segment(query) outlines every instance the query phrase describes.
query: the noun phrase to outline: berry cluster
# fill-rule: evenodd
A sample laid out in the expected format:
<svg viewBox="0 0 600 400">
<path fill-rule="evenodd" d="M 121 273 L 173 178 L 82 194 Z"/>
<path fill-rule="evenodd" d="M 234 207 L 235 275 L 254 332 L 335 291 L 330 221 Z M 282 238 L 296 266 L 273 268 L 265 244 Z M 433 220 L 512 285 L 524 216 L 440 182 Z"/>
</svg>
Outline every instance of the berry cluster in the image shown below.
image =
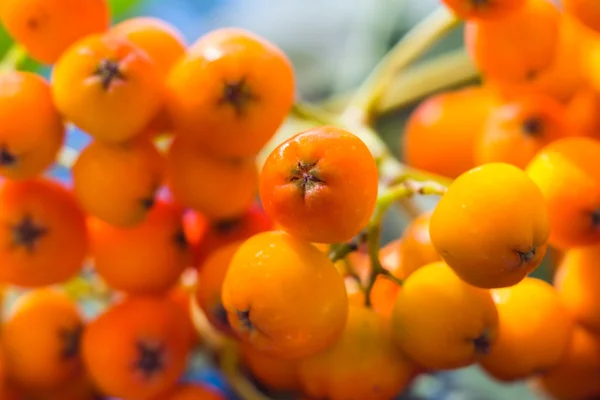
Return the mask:
<svg viewBox="0 0 600 400">
<path fill-rule="evenodd" d="M 419 375 L 477 365 L 500 382 L 527 381 L 559 400 L 600 397 L 600 169 L 596 163 L 600 152 L 600 78 L 596 66 L 600 61 L 599 7 L 592 0 L 565 1 L 566 12 L 546 0 L 443 0 L 455 20 L 464 19 L 466 50 L 484 79 L 482 84 L 427 97 L 412 114 L 403 139 L 404 166 L 379 148 L 376 136 L 361 118 L 374 110 L 364 109 L 332 117 L 322 110 L 296 105 L 294 68 L 285 54 L 267 39 L 238 28 L 217 28 L 188 45 L 176 28 L 158 18 L 136 17 L 111 25 L 107 0 L 0 0 L 0 20 L 24 54 L 53 68 L 48 78 L 2 63 L 0 88 L 0 281 L 19 293 L 3 317 L 0 334 L 0 399 L 15 400 L 162 400 L 224 400 L 225 394 L 208 385 L 183 379 L 198 349 L 215 355 L 225 376 L 245 400 L 267 398 L 247 380 L 249 376 L 266 393 L 286 392 L 315 400 L 388 400 L 409 389 Z M 381 239 L 382 224 L 389 208 L 427 194 L 441 197 L 432 210 L 419 210 L 401 236 L 385 244 Z M 59 160 L 70 124 L 92 138 L 70 166 L 71 183 L 64 186 L 47 173 Z M 276 135 L 287 118 L 294 115 L 314 126 L 282 139 Z M 98 313 L 89 313 L 75 285 L 82 284 L 102 306 Z M 552 284 L 531 276 L 545 261 L 557 269 Z"/>
</svg>

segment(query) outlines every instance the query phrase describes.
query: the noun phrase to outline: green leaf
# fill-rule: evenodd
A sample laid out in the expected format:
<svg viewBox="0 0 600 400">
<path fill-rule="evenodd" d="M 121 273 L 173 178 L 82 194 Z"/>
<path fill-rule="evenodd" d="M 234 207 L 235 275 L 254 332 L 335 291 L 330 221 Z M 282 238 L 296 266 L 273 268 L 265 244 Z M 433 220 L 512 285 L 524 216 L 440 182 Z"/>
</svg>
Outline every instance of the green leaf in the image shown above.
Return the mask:
<svg viewBox="0 0 600 400">
<path fill-rule="evenodd" d="M 128 16 L 130 12 L 131 12 L 143 1 L 139 0 L 109 0 L 110 5 L 113 18 L 114 21 L 119 21 Z"/>
</svg>

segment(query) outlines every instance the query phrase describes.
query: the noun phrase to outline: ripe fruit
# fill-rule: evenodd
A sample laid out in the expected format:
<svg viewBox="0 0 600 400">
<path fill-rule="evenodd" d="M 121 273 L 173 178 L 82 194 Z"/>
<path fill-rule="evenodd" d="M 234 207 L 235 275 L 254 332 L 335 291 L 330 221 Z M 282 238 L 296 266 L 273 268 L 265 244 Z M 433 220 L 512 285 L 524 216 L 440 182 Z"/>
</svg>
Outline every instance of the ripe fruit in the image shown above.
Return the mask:
<svg viewBox="0 0 600 400">
<path fill-rule="evenodd" d="M 265 39 L 244 30 L 236 28 L 224 28 L 210 32 L 191 45 L 186 55 L 177 62 L 171 71 L 167 82 L 168 92 L 168 108 L 178 134 L 198 144 L 208 153 L 224 157 L 251 157 L 256 155 L 271 138 L 284 120 L 294 101 L 295 82 L 291 63 L 283 52 Z"/>
<path fill-rule="evenodd" d="M 276 391 L 296 391 L 300 389 L 300 384 L 298 376 L 298 362 L 295 360 L 288 360 L 270 356 L 255 349 L 251 346 L 247 344 L 240 345 L 240 353 L 243 364 L 257 381 L 269 389 Z"/>
<path fill-rule="evenodd" d="M 535 378 L 535 385 L 554 398 L 562 400 L 581 399 L 596 399 L 600 394 L 600 380 L 598 380 L 598 374 L 600 370 L 600 338 L 577 325 L 574 331 L 565 356 L 557 367 Z"/>
<path fill-rule="evenodd" d="M 559 266 L 554 278 L 554 283 L 566 307 L 576 320 L 588 329 L 600 334 L 600 245 L 590 246 L 572 249 L 567 251 Z"/>
<path fill-rule="evenodd" d="M 198 284 L 196 294 L 196 299 L 200 307 L 204 312 L 207 318 L 212 325 L 223 333 L 230 335 L 232 334 L 231 328 L 228 321 L 227 314 L 222 302 L 222 291 L 223 283 L 233 256 L 243 242 L 238 240 L 214 250 L 207 258 L 199 272 L 198 277 Z"/>
<path fill-rule="evenodd" d="M 28 179 L 41 174 L 52 164 L 62 145 L 65 134 L 65 129 L 60 116 L 53 103 L 49 84 L 40 76 L 32 73 L 16 72 L 5 72 L 0 74 L 0 175 L 9 179 Z"/>
<path fill-rule="evenodd" d="M 3 281 L 19 286 L 30 287 L 49 285 L 62 282 L 73 276 L 80 270 L 88 249 L 88 238 L 84 215 L 70 192 L 59 184 L 50 180 L 37 179 L 21 181 L 3 181 L 0 187 L 0 221 L 2 225 L 0 232 L 0 276 Z"/>
<path fill-rule="evenodd" d="M 498 326 L 498 313 L 489 291 L 472 286 L 461 280 L 452 269 L 442 262 L 436 262 L 420 268 L 407 278 L 398 294 L 392 314 L 392 332 L 395 342 L 411 359 L 426 368 L 442 370 L 460 368 L 471 364 L 487 353 L 496 339 Z"/>
<path fill-rule="evenodd" d="M 163 85 L 157 65 L 145 52 L 129 41 L 110 35 L 91 35 L 77 42 L 64 53 L 56 64 L 52 73 L 52 87 L 54 100 L 58 108 L 67 119 L 99 141 L 114 143 L 126 142 L 144 133 L 144 129 L 157 114 L 163 103 Z"/>
<path fill-rule="evenodd" d="M 485 77 L 486 85 L 491 87 L 501 95 L 509 99 L 514 99 L 524 95 L 537 94 L 550 96 L 562 102 L 568 102 L 575 93 L 583 87 L 587 86 L 588 73 L 586 63 L 590 46 L 595 40 L 594 35 L 576 19 L 566 13 L 561 13 L 559 35 L 556 53 L 551 64 L 537 74 L 524 81 L 508 81 L 491 77 Z"/>
<path fill-rule="evenodd" d="M 147 400 L 159 395 L 173 387 L 185 368 L 189 346 L 187 326 L 184 313 L 177 304 L 165 299 L 146 296 L 135 296 L 126 298 L 104 310 L 102 314 L 90 323 L 84 333 L 82 341 L 83 356 L 88 371 L 96 385 L 107 395 L 132 400 Z"/>
<path fill-rule="evenodd" d="M 514 100 L 502 103 L 493 109 L 483 130 L 476 138 L 475 158 L 477 165 L 495 162 L 502 162 L 511 164 L 523 169 L 536 154 L 539 150 L 549 143 L 568 134 L 564 106 L 547 95 L 523 95 Z"/>
<path fill-rule="evenodd" d="M 266 212 L 284 230 L 307 241 L 322 243 L 334 243 L 350 240 L 366 226 L 374 210 L 378 191 L 378 173 L 375 161 L 367 146 L 356 136 L 339 128 L 328 126 L 322 126 L 298 134 L 280 144 L 267 158 L 260 175 L 260 197 Z"/>
<path fill-rule="evenodd" d="M 546 0 L 527 0 L 523 6 L 515 10 L 504 18 L 485 20 L 480 19 L 467 21 L 465 28 L 465 42 L 468 52 L 475 63 L 485 76 L 507 82 L 521 82 L 533 79 L 542 71 L 551 66 L 556 56 L 559 42 L 560 22 L 560 14 L 555 5 Z M 536 23 L 532 24 L 533 19 Z"/>
<path fill-rule="evenodd" d="M 104 0 L 3 0 L 0 5 L 0 19 L 4 27 L 15 40 L 24 46 L 31 57 L 45 64 L 53 64 L 69 46 L 84 36 L 105 31 L 109 27 L 110 19 L 108 1 Z"/>
<path fill-rule="evenodd" d="M 190 254 L 182 224 L 183 209 L 176 205 L 160 200 L 149 213 L 145 221 L 135 227 L 127 228 L 115 227 L 97 219 L 90 219 L 89 226 L 91 241 L 91 256 L 98 273 L 113 289 L 130 293 L 143 294 L 159 294 L 168 291 L 178 280 L 185 267 L 189 266 Z"/>
<path fill-rule="evenodd" d="M 566 105 L 565 110 L 565 119 L 569 130 L 577 136 L 599 137 L 600 131 L 600 93 L 588 86 L 586 86 L 577 91 L 572 97 Z"/>
<path fill-rule="evenodd" d="M 561 2 L 566 12 L 572 15 L 588 27 L 600 33 L 600 5 L 595 0 L 562 0 Z"/>
<path fill-rule="evenodd" d="M 346 326 L 342 335 L 335 343 L 324 351 L 299 362 L 299 375 L 304 391 L 312 397 L 334 400 L 356 399 L 383 400 L 395 398 L 411 381 L 416 369 L 415 365 L 396 348 L 390 334 L 389 322 L 372 310 L 364 307 L 351 305 Z"/>
<path fill-rule="evenodd" d="M 256 205 L 252 205 L 240 216 L 235 218 L 218 221 L 210 221 L 200 214 L 193 211 L 188 212 L 184 218 L 185 228 L 192 246 L 193 257 L 193 265 L 201 268 L 209 255 L 214 251 L 221 247 L 230 243 L 247 239 L 256 234 L 271 230 L 275 227 L 270 219 L 262 209 Z"/>
<path fill-rule="evenodd" d="M 120 145 L 110 145 L 94 141 L 81 151 L 72 169 L 73 183 L 73 188 L 75 195 L 86 212 L 112 225 L 124 227 L 134 226 L 142 222 L 154 206 L 156 194 L 162 183 L 164 175 L 164 160 L 152 142 L 144 140 Z"/>
<path fill-rule="evenodd" d="M 4 354 L 6 373 L 11 381 L 28 389 L 39 390 L 54 390 L 73 381 L 84 372 L 79 351 L 79 341 L 83 328 L 83 322 L 77 307 L 66 294 L 52 289 L 39 289 L 21 295 L 12 306 L 3 323 L 1 340 Z"/>
<path fill-rule="evenodd" d="M 481 359 L 481 364 L 487 372 L 497 379 L 504 381 L 514 381 L 526 378 L 535 374 L 549 371 L 560 363 L 567 350 L 574 327 L 574 323 L 558 294 L 550 284 L 535 278 L 526 278 L 513 287 L 492 290 L 492 295 L 499 313 L 499 321 L 498 336 L 489 353 Z"/>
<path fill-rule="evenodd" d="M 218 158 L 206 153 L 201 149 L 192 145 L 184 139 L 177 137 L 172 143 L 167 156 L 167 182 L 173 196 L 176 201 L 199 212 L 211 220 L 223 220 L 237 218 L 242 214 L 254 203 L 258 186 L 258 170 L 254 159 L 230 159 Z"/>
<path fill-rule="evenodd" d="M 539 266 L 546 252 L 549 229 L 548 217 L 541 192 L 522 170 L 512 165 L 501 163 L 490 163 L 473 169 L 458 177 L 450 186 L 435 208 L 431 217 L 430 226 L 431 241 L 446 263 L 464 280 L 472 285 L 484 288 L 496 288 L 514 285 Z"/>
<path fill-rule="evenodd" d="M 225 400 L 225 397 L 214 389 L 204 385 L 194 384 L 180 384 L 167 395 L 152 400 Z"/>
<path fill-rule="evenodd" d="M 401 143 L 402 158 L 408 165 L 440 175 L 454 178 L 475 166 L 474 157 L 474 138 L 482 129 L 491 108 L 496 100 L 493 92 L 484 87 L 472 86 L 465 89 L 441 93 L 429 97 L 418 105 L 409 117 Z"/>
<path fill-rule="evenodd" d="M 152 17 L 133 17 L 124 20 L 113 26 L 108 33 L 128 40 L 147 53 L 147 54 L 156 64 L 161 73 L 166 76 L 172 67 L 179 58 L 183 57 L 186 51 L 186 43 L 182 33 L 174 26 L 163 20 Z"/>
<path fill-rule="evenodd" d="M 441 261 L 441 258 L 433 245 L 429 232 L 429 223 L 433 212 L 429 211 L 421 214 L 410 222 L 404 231 L 397 247 L 397 267 L 395 272 L 400 278 L 405 279 L 411 274 L 419 268 L 432 262 Z"/>
<path fill-rule="evenodd" d="M 222 289 L 222 298 L 232 330 L 244 341 L 248 342 L 258 350 L 279 357 L 289 359 L 305 357 L 325 349 L 339 338 L 347 318 L 348 304 L 344 281 L 327 256 L 311 244 L 284 232 L 272 231 L 256 235 L 244 242 L 236 252 L 230 264 Z"/>
<path fill-rule="evenodd" d="M 124 20 L 112 27 L 108 33 L 109 34 L 128 40 L 144 51 L 152 60 L 155 63 L 159 73 L 165 80 L 173 66 L 177 61 L 185 55 L 187 45 L 182 33 L 174 26 L 163 20 L 152 17 L 133 17 Z M 149 133 L 158 134 L 172 131 L 172 122 L 164 105 L 151 122 L 149 128 Z"/>
<path fill-rule="evenodd" d="M 591 138 L 579 137 L 559 139 L 543 148 L 528 165 L 526 171 L 529 176 L 537 185 L 541 189 L 549 215 L 550 223 L 550 234 L 549 243 L 559 248 L 564 249 L 572 247 L 589 245 L 600 242 L 600 174 L 600 168 L 597 163 L 600 152 L 600 142 Z"/>
<path fill-rule="evenodd" d="M 526 0 L 502 0 L 498 1 L 480 0 L 443 0 L 443 3 L 447 6 L 459 16 L 465 19 L 492 19 L 505 17 L 524 5 Z"/>
</svg>

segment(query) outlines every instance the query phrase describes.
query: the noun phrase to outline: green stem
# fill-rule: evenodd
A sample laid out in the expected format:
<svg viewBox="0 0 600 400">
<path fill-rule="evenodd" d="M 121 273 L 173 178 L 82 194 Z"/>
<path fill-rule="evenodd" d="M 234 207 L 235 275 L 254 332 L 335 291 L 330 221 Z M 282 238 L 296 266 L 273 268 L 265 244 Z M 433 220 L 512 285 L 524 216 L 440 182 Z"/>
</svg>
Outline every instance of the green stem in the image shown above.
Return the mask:
<svg viewBox="0 0 600 400">
<path fill-rule="evenodd" d="M 367 247 L 371 265 L 371 273 L 365 291 L 365 302 L 367 306 L 371 306 L 371 293 L 376 280 L 379 275 L 383 275 L 400 285 L 402 281 L 396 277 L 389 271 L 384 268 L 379 257 L 381 229 L 384 217 L 391 206 L 397 201 L 411 197 L 417 194 L 422 195 L 443 195 L 447 188 L 437 182 L 416 182 L 409 180 L 404 181 L 392 187 L 379 197 L 374 214 L 367 228 Z"/>
<path fill-rule="evenodd" d="M 18 70 L 27 58 L 27 52 L 24 47 L 20 45 L 15 43 L 5 54 L 3 58 L 0 62 L 0 72 L 8 72 Z"/>
<path fill-rule="evenodd" d="M 460 19 L 446 7 L 441 5 L 411 29 L 388 53 L 373 70 L 354 95 L 343 113 L 342 118 L 347 121 L 354 123 L 365 123 L 369 116 L 375 104 L 382 95 L 396 74 L 416 60 L 451 30 L 460 23 Z"/>
<path fill-rule="evenodd" d="M 334 244 L 330 246 L 330 250 L 328 255 L 332 262 L 336 262 L 344 259 L 351 253 L 357 251 L 358 245 L 352 241 L 348 243 L 342 243 Z"/>
</svg>

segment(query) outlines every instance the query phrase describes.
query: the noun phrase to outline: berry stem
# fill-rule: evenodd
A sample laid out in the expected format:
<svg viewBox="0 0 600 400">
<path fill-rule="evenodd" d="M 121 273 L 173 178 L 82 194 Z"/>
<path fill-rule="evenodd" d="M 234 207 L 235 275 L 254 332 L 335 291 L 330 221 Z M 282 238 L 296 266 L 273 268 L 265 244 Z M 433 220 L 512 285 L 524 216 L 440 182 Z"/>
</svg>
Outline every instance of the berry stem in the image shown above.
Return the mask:
<svg viewBox="0 0 600 400">
<path fill-rule="evenodd" d="M 230 340 L 228 340 L 225 344 L 220 354 L 221 358 L 220 363 L 221 370 L 229 383 L 242 400 L 272 400 L 263 394 L 248 380 L 239 372 L 239 357 L 236 343 Z"/>
<path fill-rule="evenodd" d="M 8 49 L 3 58 L 0 62 L 0 73 L 8 72 L 17 70 L 23 63 L 27 58 L 27 53 L 24 47 L 16 43 Z"/>
<path fill-rule="evenodd" d="M 367 228 L 367 249 L 371 264 L 371 273 L 365 291 L 365 302 L 367 306 L 371 306 L 371 293 L 376 280 L 380 274 L 400 285 L 403 282 L 382 266 L 379 255 L 381 230 L 384 217 L 391 206 L 399 200 L 409 198 L 415 195 L 443 195 L 447 188 L 443 185 L 437 182 L 418 182 L 406 179 L 401 182 L 391 187 L 378 198 L 376 208 L 373 216 Z"/>
<path fill-rule="evenodd" d="M 389 113 L 411 104 L 433 93 L 470 82 L 479 77 L 479 72 L 464 49 L 459 49 L 435 57 L 430 60 L 406 70 L 399 76 L 391 82 L 389 86 L 372 109 L 372 113 L 378 115 Z"/>
<path fill-rule="evenodd" d="M 331 244 L 328 255 L 332 262 L 336 262 L 345 259 L 349 254 L 358 250 L 358 244 L 353 241 L 351 242 L 345 243 Z"/>
<path fill-rule="evenodd" d="M 437 7 L 434 11 L 412 28 L 388 53 L 377 65 L 355 93 L 342 115 L 342 119 L 351 123 L 359 123 L 363 124 L 368 121 L 372 111 L 389 84 L 399 72 L 417 59 L 449 32 L 460 23 L 460 19 L 446 7 L 442 5 Z"/>
<path fill-rule="evenodd" d="M 438 55 L 408 68 L 391 81 L 379 100 L 373 107 L 371 111 L 374 117 L 397 110 L 414 103 L 433 93 L 474 81 L 480 74 L 465 49 L 461 48 Z M 321 107 L 332 112 L 341 111 L 350 101 L 352 94 L 347 92 L 335 95 L 319 103 Z"/>
</svg>

